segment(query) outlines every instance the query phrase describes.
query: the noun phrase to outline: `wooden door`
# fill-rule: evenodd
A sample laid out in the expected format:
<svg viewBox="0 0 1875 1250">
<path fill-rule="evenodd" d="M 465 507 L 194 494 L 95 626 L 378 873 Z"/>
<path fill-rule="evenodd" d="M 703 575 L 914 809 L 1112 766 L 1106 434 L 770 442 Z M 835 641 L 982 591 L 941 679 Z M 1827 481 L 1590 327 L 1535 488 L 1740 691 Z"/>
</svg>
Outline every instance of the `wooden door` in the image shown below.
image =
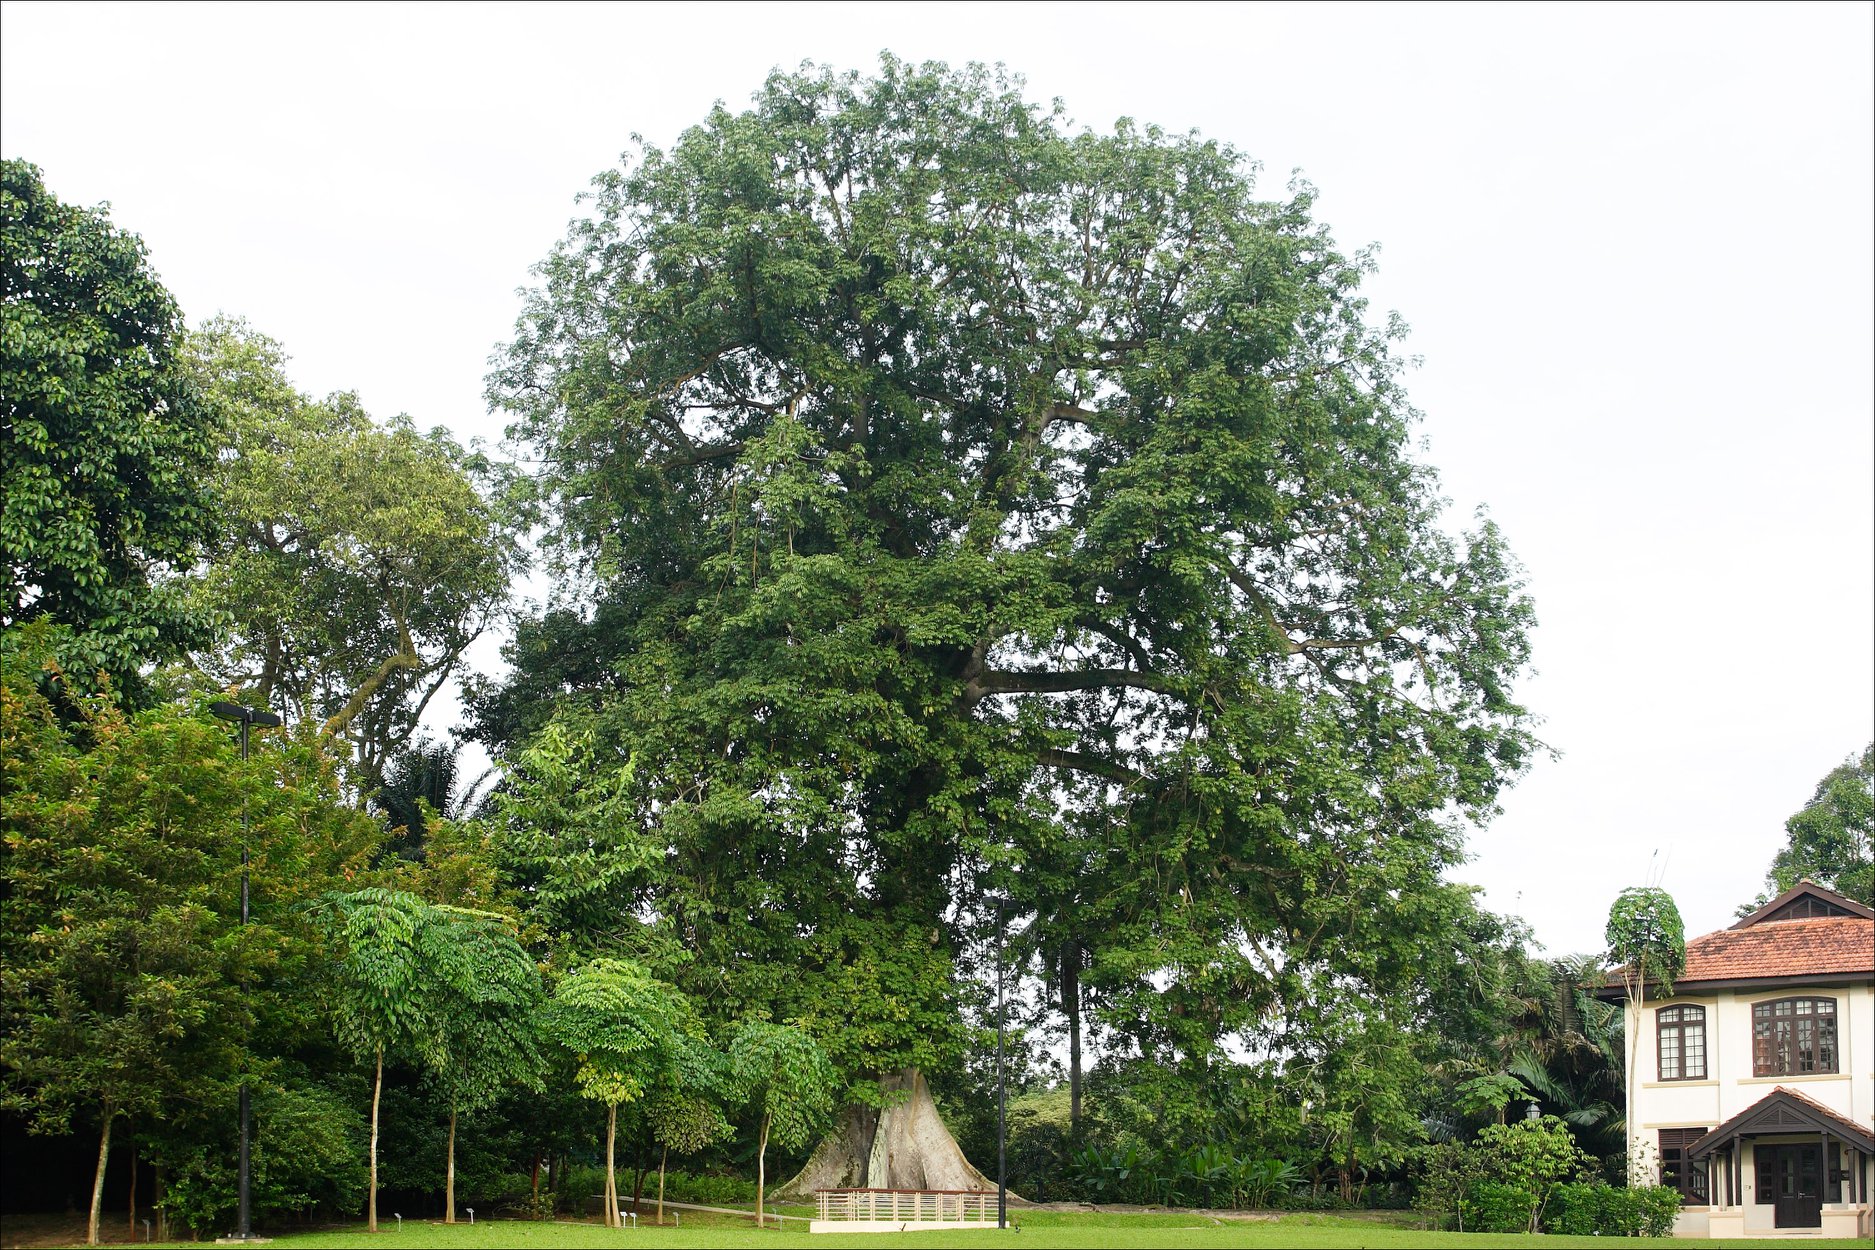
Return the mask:
<svg viewBox="0 0 1875 1250">
<path fill-rule="evenodd" d="M 1755 1151 L 1759 1202 L 1773 1204 L 1775 1228 L 1820 1228 L 1823 1184 L 1821 1144 L 1774 1145 L 1759 1145 Z"/>
</svg>

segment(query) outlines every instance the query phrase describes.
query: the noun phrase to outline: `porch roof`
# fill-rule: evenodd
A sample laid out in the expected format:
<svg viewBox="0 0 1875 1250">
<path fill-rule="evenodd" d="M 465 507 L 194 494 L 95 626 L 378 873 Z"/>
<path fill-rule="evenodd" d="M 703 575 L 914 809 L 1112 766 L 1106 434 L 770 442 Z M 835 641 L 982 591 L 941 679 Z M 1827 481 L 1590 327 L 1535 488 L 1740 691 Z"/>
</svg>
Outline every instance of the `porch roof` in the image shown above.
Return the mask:
<svg viewBox="0 0 1875 1250">
<path fill-rule="evenodd" d="M 1693 1142 L 1687 1149 L 1688 1157 L 1696 1160 L 1738 1138 L 1778 1133 L 1805 1132 L 1825 1132 L 1854 1146 L 1861 1151 L 1875 1153 L 1875 1137 L 1868 1128 L 1787 1087 L 1777 1086 L 1762 1099 Z"/>
</svg>

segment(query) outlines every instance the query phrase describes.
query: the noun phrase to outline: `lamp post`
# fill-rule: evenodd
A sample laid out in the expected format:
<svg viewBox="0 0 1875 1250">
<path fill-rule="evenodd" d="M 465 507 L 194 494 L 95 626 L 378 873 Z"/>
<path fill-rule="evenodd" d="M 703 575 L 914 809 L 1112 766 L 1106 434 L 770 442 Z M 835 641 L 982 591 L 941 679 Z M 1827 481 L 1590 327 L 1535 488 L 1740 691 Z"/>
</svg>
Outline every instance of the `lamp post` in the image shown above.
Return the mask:
<svg viewBox="0 0 1875 1250">
<path fill-rule="evenodd" d="M 997 900 L 997 1068 L 998 1090 L 998 1229 L 1007 1228 L 1006 1207 L 1006 1083 L 1004 1057 L 1005 1004 L 1004 985 L 1004 918 L 1005 899 L 999 896 Z"/>
<path fill-rule="evenodd" d="M 250 1217 L 250 1097 L 244 1066 L 239 1092 L 238 1216 L 237 1239 L 251 1240 Z M 278 727 L 283 723 L 278 715 L 264 709 L 255 709 L 228 702 L 217 701 L 210 704 L 209 710 L 218 717 L 238 722 L 241 759 L 244 764 L 248 757 L 249 726 Z M 249 873 L 248 816 L 244 789 L 242 802 L 241 887 L 241 922 L 244 927 L 249 923 Z"/>
</svg>

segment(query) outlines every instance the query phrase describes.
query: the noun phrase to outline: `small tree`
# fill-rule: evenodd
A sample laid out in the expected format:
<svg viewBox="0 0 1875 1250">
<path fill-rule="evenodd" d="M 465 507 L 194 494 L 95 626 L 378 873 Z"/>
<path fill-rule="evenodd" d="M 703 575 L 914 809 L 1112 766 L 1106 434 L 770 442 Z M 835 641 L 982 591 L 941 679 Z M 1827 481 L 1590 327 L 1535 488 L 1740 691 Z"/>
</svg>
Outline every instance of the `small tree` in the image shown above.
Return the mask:
<svg viewBox="0 0 1875 1250">
<path fill-rule="evenodd" d="M 771 1136 L 785 1147 L 795 1150 L 806 1143 L 833 1107 L 836 1074 L 824 1051 L 804 1029 L 751 1019 L 739 1026 L 730 1049 L 731 1068 L 759 1114 L 756 1214 L 758 1226 L 764 1222 L 765 1152 Z"/>
<path fill-rule="evenodd" d="M 681 1156 L 695 1153 L 729 1136 L 733 1130 L 720 1104 L 734 1089 L 727 1056 L 693 1033 L 685 1032 L 676 1035 L 669 1059 L 646 1099 L 646 1111 L 653 1138 L 660 1148 L 656 1223 L 662 1224 L 666 1169 L 670 1149 L 675 1147 Z"/>
<path fill-rule="evenodd" d="M 1578 1147 L 1566 1123 L 1556 1116 L 1544 1116 L 1538 1119 L 1488 1125 L 1477 1136 L 1485 1173 L 1493 1179 L 1527 1193 L 1532 1204 L 1528 1216 L 1528 1233 L 1537 1233 L 1544 1207 L 1557 1186 L 1587 1175 L 1594 1161 Z"/>
<path fill-rule="evenodd" d="M 1529 1095 L 1522 1081 L 1508 1072 L 1498 1072 L 1475 1077 L 1459 1083 L 1455 1091 L 1454 1103 L 1461 1113 L 1471 1117 L 1494 1116 L 1496 1124 L 1503 1125 L 1506 1119 L 1506 1108 L 1510 1102 Z"/>
<path fill-rule="evenodd" d="M 1671 895 L 1658 888 L 1633 887 L 1622 891 L 1612 906 L 1605 931 L 1610 959 L 1615 963 L 1627 996 L 1627 1043 L 1625 1061 L 1626 1112 L 1630 1135 L 1630 1172 L 1634 1171 L 1633 1142 L 1635 1072 L 1642 1030 L 1641 1014 L 1648 982 L 1652 982 L 1665 994 L 1671 994 L 1673 981 L 1685 968 L 1685 943 L 1683 923 Z"/>
<path fill-rule="evenodd" d="M 371 1118 L 368 1229 L 377 1232 L 379 1114 L 385 1056 L 406 1056 L 434 1066 L 444 1055 L 432 968 L 440 918 L 436 910 L 413 895 L 371 887 L 357 892 L 327 894 L 323 916 L 328 934 L 337 948 L 334 1024 L 340 1044 L 375 1065 Z"/>
<path fill-rule="evenodd" d="M 643 968 L 627 960 L 600 958 L 568 974 L 555 989 L 545 1020 L 551 1035 L 577 1057 L 575 1083 L 584 1096 L 607 1106 L 605 1222 L 609 1228 L 619 1224 L 615 1153 L 618 1107 L 641 1098 L 661 1065 L 668 1062 L 673 1043 L 673 1018 L 681 1003 L 675 989 L 654 980 Z"/>
<path fill-rule="evenodd" d="M 542 991 L 538 969 L 512 933 L 504 917 L 454 908 L 436 909 L 447 922 L 435 930 L 443 937 L 438 995 L 442 1053 L 432 1079 L 448 1101 L 449 1115 L 444 1223 L 455 1223 L 455 1150 L 459 1113 L 489 1106 L 513 1085 L 541 1089 L 543 1065 L 538 1030 Z"/>
</svg>

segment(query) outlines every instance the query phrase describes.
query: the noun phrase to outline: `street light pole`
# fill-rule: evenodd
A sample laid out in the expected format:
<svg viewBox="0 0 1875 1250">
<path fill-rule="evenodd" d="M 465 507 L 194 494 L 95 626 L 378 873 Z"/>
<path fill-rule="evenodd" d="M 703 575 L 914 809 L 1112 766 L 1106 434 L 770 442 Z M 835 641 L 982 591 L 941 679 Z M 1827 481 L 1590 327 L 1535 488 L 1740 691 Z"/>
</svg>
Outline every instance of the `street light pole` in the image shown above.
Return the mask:
<svg viewBox="0 0 1875 1250">
<path fill-rule="evenodd" d="M 250 1094 L 244 1064 L 238 1095 L 239 1123 L 238 1172 L 238 1239 L 247 1240 L 252 1238 L 250 1222 Z M 210 711 L 216 716 L 237 722 L 239 726 L 240 755 L 244 765 L 248 758 L 250 726 L 277 727 L 282 723 L 280 716 L 264 709 L 255 709 L 228 702 L 210 703 Z M 243 777 L 241 865 L 241 924 L 246 927 L 250 920 L 248 811 Z"/>
<path fill-rule="evenodd" d="M 999 896 L 997 902 L 997 1067 L 998 1089 L 998 1229 L 1007 1228 L 1006 1147 L 1006 1079 L 1004 1057 L 1005 1004 L 1004 983 L 1004 914 L 1005 900 Z"/>
</svg>

